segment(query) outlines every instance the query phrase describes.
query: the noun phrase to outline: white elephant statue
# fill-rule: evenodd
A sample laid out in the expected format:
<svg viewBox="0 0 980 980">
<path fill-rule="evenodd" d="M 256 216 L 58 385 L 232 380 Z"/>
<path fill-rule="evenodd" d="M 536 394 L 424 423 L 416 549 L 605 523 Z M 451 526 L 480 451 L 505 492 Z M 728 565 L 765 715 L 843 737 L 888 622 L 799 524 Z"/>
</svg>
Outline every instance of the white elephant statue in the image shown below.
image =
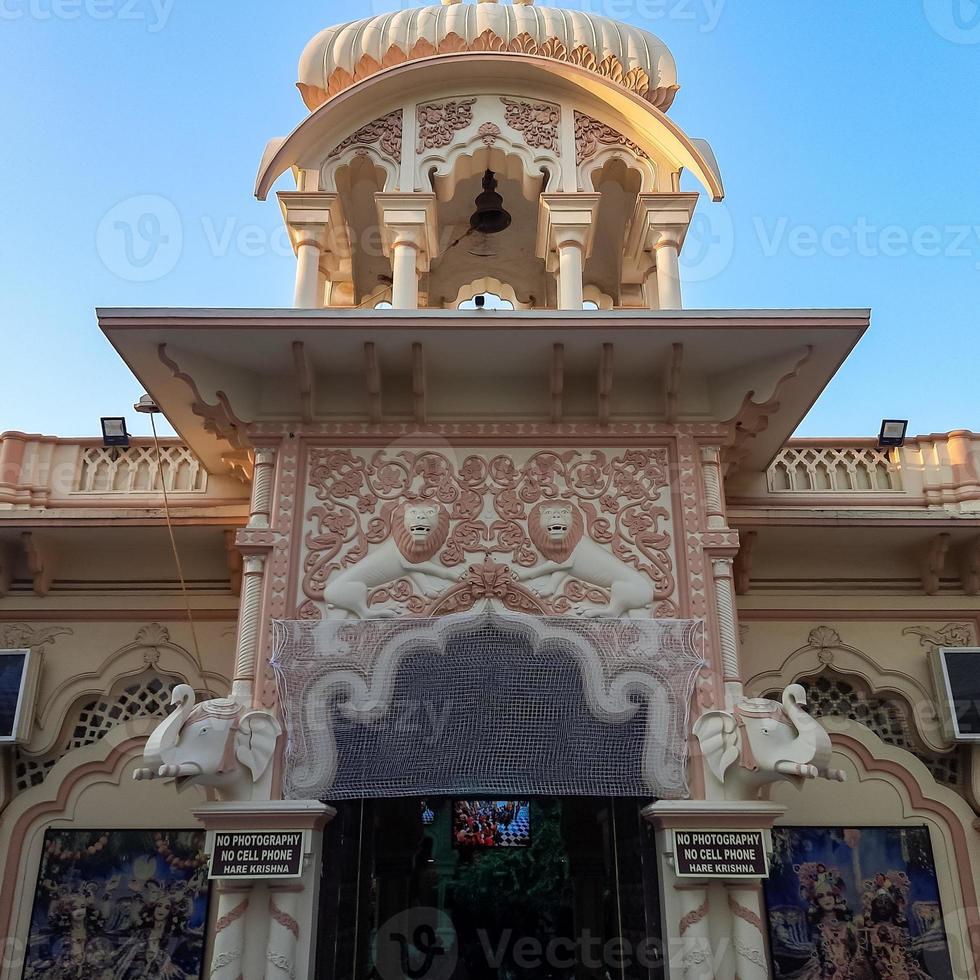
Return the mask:
<svg viewBox="0 0 980 980">
<path fill-rule="evenodd" d="M 270 765 L 282 728 L 273 714 L 260 710 L 247 710 L 236 700 L 229 698 L 211 699 L 195 706 L 196 694 L 190 685 L 179 685 L 174 688 L 170 704 L 177 708 L 151 733 L 144 749 L 143 766 L 134 772 L 134 779 L 173 778 L 179 791 L 193 785 L 213 788 L 221 800 L 244 801 L 268 798 L 272 772 Z"/>
<path fill-rule="evenodd" d="M 790 781 L 800 788 L 806 779 L 820 777 L 843 782 L 847 777 L 841 770 L 830 768 L 832 749 L 830 738 L 824 728 L 804 710 L 806 692 L 800 684 L 792 684 L 783 691 L 782 703 L 763 698 L 742 698 L 731 712 L 714 710 L 704 713 L 693 726 L 693 733 L 698 739 L 709 773 L 722 785 L 725 799 L 754 799 L 762 785 L 782 780 Z"/>
</svg>

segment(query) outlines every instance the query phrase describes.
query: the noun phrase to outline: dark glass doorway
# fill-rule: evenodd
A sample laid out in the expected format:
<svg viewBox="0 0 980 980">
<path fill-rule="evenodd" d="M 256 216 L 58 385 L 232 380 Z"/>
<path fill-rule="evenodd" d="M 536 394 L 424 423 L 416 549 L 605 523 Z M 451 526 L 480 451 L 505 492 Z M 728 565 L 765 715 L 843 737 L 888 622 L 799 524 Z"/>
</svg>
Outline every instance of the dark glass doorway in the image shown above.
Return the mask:
<svg viewBox="0 0 980 980">
<path fill-rule="evenodd" d="M 656 853 L 653 834 L 639 814 L 645 800 L 622 798 L 555 797 L 508 801 L 403 798 L 342 803 L 326 831 L 318 953 L 318 980 L 582 980 L 658 980 L 663 977 Z"/>
</svg>

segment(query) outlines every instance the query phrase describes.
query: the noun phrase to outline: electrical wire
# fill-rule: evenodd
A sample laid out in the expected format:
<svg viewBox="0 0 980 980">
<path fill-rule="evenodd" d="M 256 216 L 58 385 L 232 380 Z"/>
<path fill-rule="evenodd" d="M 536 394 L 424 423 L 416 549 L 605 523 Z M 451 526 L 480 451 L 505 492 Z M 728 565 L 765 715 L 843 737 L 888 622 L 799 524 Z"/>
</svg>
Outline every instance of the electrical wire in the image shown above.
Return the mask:
<svg viewBox="0 0 980 980">
<path fill-rule="evenodd" d="M 154 411 L 149 413 L 154 443 L 157 466 L 161 484 L 166 522 L 170 539 L 172 550 L 190 628 L 196 661 L 200 671 L 206 694 L 209 699 L 213 696 L 211 692 L 199 646 L 189 595 L 176 542 L 169 505 L 169 502 L 162 462 L 162 454 L 155 424 Z"/>
</svg>

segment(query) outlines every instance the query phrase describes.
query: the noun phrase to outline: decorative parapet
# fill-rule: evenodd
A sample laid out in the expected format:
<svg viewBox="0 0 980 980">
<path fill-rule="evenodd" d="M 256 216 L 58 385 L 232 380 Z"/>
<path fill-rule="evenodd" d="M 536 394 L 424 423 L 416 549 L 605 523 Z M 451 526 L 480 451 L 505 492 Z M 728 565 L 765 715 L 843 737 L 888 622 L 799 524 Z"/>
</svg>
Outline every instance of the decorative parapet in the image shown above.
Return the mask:
<svg viewBox="0 0 980 980">
<path fill-rule="evenodd" d="M 909 438 L 901 449 L 880 450 L 873 440 L 792 440 L 781 450 L 764 475 L 740 473 L 725 488 L 730 504 L 735 506 L 764 503 L 797 506 L 825 506 L 830 498 L 840 497 L 844 506 L 923 508 L 965 513 L 980 512 L 980 435 L 964 429 L 946 433 Z"/>
<path fill-rule="evenodd" d="M 203 493 L 207 490 L 208 474 L 198 459 L 185 445 L 172 444 L 161 447 L 162 473 L 153 446 L 134 446 L 121 450 L 108 449 L 101 446 L 90 446 L 82 449 L 78 474 L 71 492 L 83 494 L 128 493 L 160 493 L 163 486 L 170 493 Z"/>
<path fill-rule="evenodd" d="M 791 445 L 782 450 L 767 472 L 768 490 L 773 493 L 815 493 L 900 492 L 902 488 L 900 471 L 893 456 L 887 451 L 871 447 L 843 447 L 812 445 Z"/>
<path fill-rule="evenodd" d="M 0 511 L 42 507 L 75 507 L 162 506 L 163 487 L 179 506 L 247 502 L 248 488 L 230 474 L 209 474 L 192 450 L 177 440 L 169 439 L 160 441 L 162 467 L 158 466 L 155 449 L 151 441 L 134 439 L 129 448 L 104 448 L 100 440 L 68 439 L 16 432 L 0 433 Z"/>
</svg>

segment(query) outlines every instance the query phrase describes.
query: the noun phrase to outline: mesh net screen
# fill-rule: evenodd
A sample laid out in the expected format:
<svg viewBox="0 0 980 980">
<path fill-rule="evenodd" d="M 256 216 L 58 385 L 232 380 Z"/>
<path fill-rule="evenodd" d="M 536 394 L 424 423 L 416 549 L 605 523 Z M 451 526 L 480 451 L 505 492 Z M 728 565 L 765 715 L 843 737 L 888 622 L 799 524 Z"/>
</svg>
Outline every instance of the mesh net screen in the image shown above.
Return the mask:
<svg viewBox="0 0 980 980">
<path fill-rule="evenodd" d="M 511 794 L 686 797 L 687 713 L 697 672 L 703 666 L 701 622 L 680 620 L 587 620 L 570 617 L 535 617 L 491 610 L 440 617 L 354 621 L 280 621 L 275 624 L 275 668 L 288 736 L 283 791 L 288 798 L 333 800 L 418 795 Z"/>
</svg>

